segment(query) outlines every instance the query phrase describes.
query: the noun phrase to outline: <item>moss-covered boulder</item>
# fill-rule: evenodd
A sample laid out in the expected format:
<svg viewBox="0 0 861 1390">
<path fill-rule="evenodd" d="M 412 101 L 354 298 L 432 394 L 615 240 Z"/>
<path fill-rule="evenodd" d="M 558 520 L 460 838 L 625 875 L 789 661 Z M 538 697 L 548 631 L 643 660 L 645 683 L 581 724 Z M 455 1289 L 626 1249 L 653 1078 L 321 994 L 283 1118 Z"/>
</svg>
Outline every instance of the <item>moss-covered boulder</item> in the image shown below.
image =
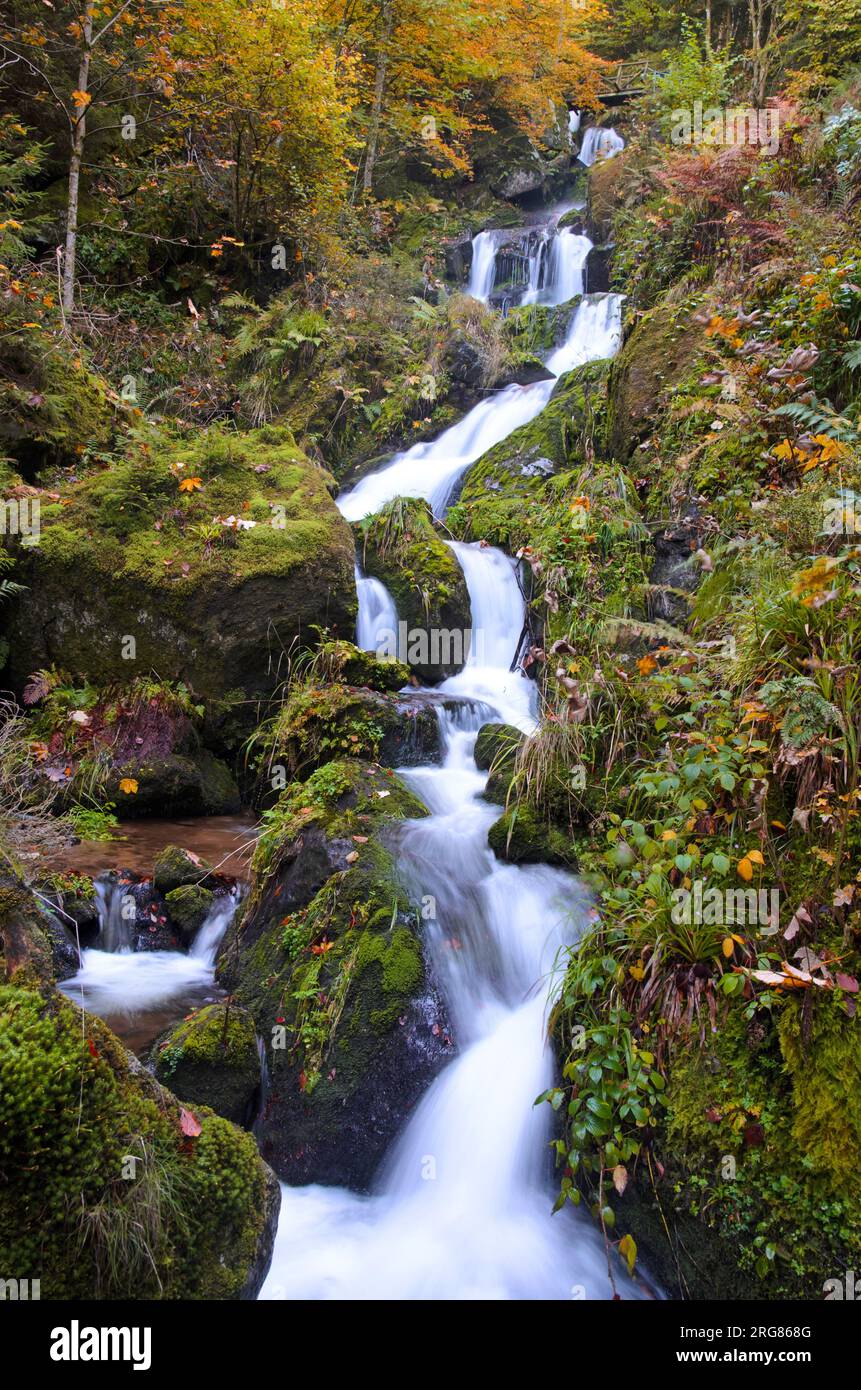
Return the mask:
<svg viewBox="0 0 861 1390">
<path fill-rule="evenodd" d="M 269 1263 L 281 1193 L 250 1137 L 204 1106 L 189 1112 L 144 1070 L 99 1020 L 80 1011 L 56 992 L 12 984 L 0 986 L 0 1249 L 3 1267 L 40 1280 L 43 1299 L 106 1298 L 236 1299 L 256 1297 Z"/>
<path fill-rule="evenodd" d="M 244 915 L 229 931 L 218 958 L 217 978 L 252 1015 L 266 1046 L 271 1086 L 259 1127 L 262 1152 L 287 1181 L 335 1183 L 366 1191 L 388 1145 L 451 1050 L 441 1003 L 424 966 L 417 916 L 398 880 L 392 844 L 398 821 L 427 813 L 397 777 L 376 765 L 348 760 L 323 765 L 305 783 L 288 788 L 269 815 L 254 858 L 252 889 Z"/>
<path fill-rule="evenodd" d="M 547 822 L 526 803 L 520 802 L 510 807 L 490 828 L 487 841 L 497 857 L 511 863 L 543 863 L 577 869 L 577 859 L 574 845 L 569 836 L 556 826 Z"/>
<path fill-rule="evenodd" d="M 513 776 L 517 751 L 523 739 L 522 733 L 512 725 L 501 723 L 489 723 L 482 726 L 476 738 L 474 753 L 477 768 L 489 772 L 483 793 L 485 799 L 495 804 L 505 804 Z"/>
<path fill-rule="evenodd" d="M 261 1066 L 253 1018 L 248 1011 L 235 1003 L 218 1003 L 206 1006 L 180 1022 L 161 1037 L 154 1046 L 151 1059 L 157 1079 L 181 1100 L 207 1106 L 217 1114 L 245 1128 L 250 1128 L 258 1109 L 261 1087 Z"/>
<path fill-rule="evenodd" d="M 409 683 L 411 674 L 408 665 L 394 658 L 381 659 L 345 640 L 327 641 L 321 646 L 317 660 L 317 666 L 321 675 L 328 679 L 340 680 L 348 686 L 365 687 L 379 691 L 398 691 Z"/>
<path fill-rule="evenodd" d="M 270 428 L 239 436 L 213 429 L 185 445 L 172 445 L 157 436 L 140 444 L 122 461 L 69 487 L 63 499 L 42 508 L 41 542 L 20 549 L 16 577 L 27 589 L 9 609 L 10 681 L 21 687 L 32 670 L 55 664 L 100 683 L 128 681 L 130 672 L 158 671 L 163 679 L 182 679 L 200 698 L 212 700 L 239 686 L 249 693 L 269 691 L 277 680 L 278 657 L 296 638 L 308 642 L 316 625 L 351 633 L 355 617 L 354 549 L 351 533 L 330 498 L 334 480 L 296 448 L 288 430 Z"/>
<path fill-rule="evenodd" d="M 200 750 L 193 755 L 170 754 L 163 757 L 152 757 L 142 761 L 132 760 L 111 769 L 105 784 L 106 798 L 120 806 L 124 820 L 150 816 L 171 817 L 202 815 L 233 815 L 241 809 L 241 797 L 234 777 L 224 762 L 205 750 Z M 123 783 L 130 780 L 138 784 L 133 794 L 125 794 Z"/>
<path fill-rule="evenodd" d="M 671 291 L 637 322 L 614 361 L 610 372 L 607 438 L 609 450 L 622 464 L 626 463 L 653 424 L 662 397 L 673 389 L 674 382 L 687 373 L 703 340 L 703 328 L 693 321 L 687 297 Z"/>
<path fill-rule="evenodd" d="M 375 516 L 357 525 L 364 572 L 382 581 L 394 598 L 399 620 L 408 626 L 407 652 L 397 651 L 418 678 L 434 684 L 461 670 L 467 657 L 471 617 L 469 597 L 463 573 L 453 552 L 435 529 L 428 504 L 422 500 L 397 498 Z"/>
<path fill-rule="evenodd" d="M 165 903 L 171 922 L 187 945 L 193 940 L 212 908 L 216 898 L 213 892 L 197 883 L 188 883 L 171 890 L 165 896 Z"/>
<path fill-rule="evenodd" d="M 176 845 L 168 845 L 158 855 L 155 862 L 153 874 L 153 885 L 158 892 L 165 895 L 176 889 L 191 885 L 198 886 L 205 880 L 210 872 L 210 866 L 194 853 Z"/>
<path fill-rule="evenodd" d="M 414 698 L 336 683 L 321 686 L 313 682 L 293 690 L 264 737 L 260 784 L 262 800 L 270 802 L 276 788 L 296 779 L 304 780 L 317 766 L 336 755 L 369 759 L 388 767 L 421 765 L 438 759 L 440 747 L 440 727 L 434 707 L 419 694 Z"/>
<path fill-rule="evenodd" d="M 625 190 L 626 152 L 622 151 L 611 158 L 596 161 L 589 169 L 586 180 L 587 200 L 586 224 L 589 236 L 599 246 L 611 239 L 613 232 L 613 222 Z"/>
</svg>

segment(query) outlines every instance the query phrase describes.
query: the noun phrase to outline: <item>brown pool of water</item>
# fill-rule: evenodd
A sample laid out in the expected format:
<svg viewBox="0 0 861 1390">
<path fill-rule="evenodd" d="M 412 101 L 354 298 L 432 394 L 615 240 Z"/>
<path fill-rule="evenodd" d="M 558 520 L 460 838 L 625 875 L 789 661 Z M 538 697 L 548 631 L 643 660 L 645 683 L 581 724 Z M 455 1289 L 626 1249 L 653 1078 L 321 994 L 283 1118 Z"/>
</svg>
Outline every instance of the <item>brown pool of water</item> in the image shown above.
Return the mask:
<svg viewBox="0 0 861 1390">
<path fill-rule="evenodd" d="M 124 838 L 108 842 L 82 841 L 65 849 L 57 856 L 56 871 L 94 876 L 107 870 L 129 869 L 143 876 L 150 876 L 156 858 L 167 845 L 175 844 L 196 854 L 222 873 L 247 880 L 256 836 L 256 818 L 250 814 L 166 820 L 149 819 L 121 822 L 118 834 Z"/>
</svg>

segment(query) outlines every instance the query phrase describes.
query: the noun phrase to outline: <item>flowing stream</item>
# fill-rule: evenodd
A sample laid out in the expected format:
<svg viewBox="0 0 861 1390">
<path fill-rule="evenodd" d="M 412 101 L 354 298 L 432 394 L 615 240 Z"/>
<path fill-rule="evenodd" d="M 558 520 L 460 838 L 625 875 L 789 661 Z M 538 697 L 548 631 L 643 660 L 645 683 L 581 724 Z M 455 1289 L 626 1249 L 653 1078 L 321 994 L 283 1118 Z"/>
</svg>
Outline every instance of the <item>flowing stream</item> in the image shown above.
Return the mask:
<svg viewBox="0 0 861 1390">
<path fill-rule="evenodd" d="M 101 925 L 96 945 L 81 952 L 81 969 L 58 987 L 84 1009 L 103 1018 L 128 1045 L 138 1050 L 183 1014 L 218 995 L 213 975 L 217 950 L 241 899 L 240 890 L 218 896 L 187 953 L 171 950 L 133 951 L 131 926 L 123 917 L 123 899 L 126 886 L 119 882 L 96 881 L 95 888 Z"/>
<path fill-rule="evenodd" d="M 282 1187 L 282 1208 L 272 1265 L 260 1297 L 267 1299 L 599 1299 L 613 1296 L 603 1244 L 590 1219 L 569 1207 L 554 1216 L 549 1107 L 532 1103 L 553 1081 L 554 1063 L 546 1032 L 548 1006 L 560 982 L 560 953 L 579 936 L 591 908 L 576 877 L 545 865 L 513 866 L 498 861 L 486 843 L 488 830 L 500 812 L 481 797 L 487 776 L 476 768 L 473 744 L 488 711 L 527 732 L 536 725 L 536 689 L 516 665 L 525 607 L 514 561 L 492 547 L 452 542 L 470 593 L 473 641 L 466 667 L 437 689 L 469 699 L 452 710 L 440 709 L 443 764 L 399 771 L 432 814 L 400 827 L 398 865 L 415 895 L 435 905 L 423 939 L 429 967 L 444 994 L 459 1052 L 433 1083 L 387 1157 L 370 1197 L 327 1186 Z M 396 495 L 425 496 L 438 514 L 469 462 L 544 408 L 554 381 L 500 392 L 435 441 L 407 451 L 338 501 L 346 517 L 361 517 Z M 620 297 L 597 294 L 580 300 L 564 344 L 546 361 L 555 377 L 587 360 L 612 355 L 619 342 Z M 364 646 L 375 649 L 380 629 L 393 626 L 385 588 L 359 576 L 359 634 Z M 585 261 L 579 238 L 558 238 L 557 276 L 568 288 Z M 475 284 L 489 276 L 483 243 L 472 260 Z M 643 1290 L 615 1269 L 622 1297 L 642 1297 Z"/>
</svg>

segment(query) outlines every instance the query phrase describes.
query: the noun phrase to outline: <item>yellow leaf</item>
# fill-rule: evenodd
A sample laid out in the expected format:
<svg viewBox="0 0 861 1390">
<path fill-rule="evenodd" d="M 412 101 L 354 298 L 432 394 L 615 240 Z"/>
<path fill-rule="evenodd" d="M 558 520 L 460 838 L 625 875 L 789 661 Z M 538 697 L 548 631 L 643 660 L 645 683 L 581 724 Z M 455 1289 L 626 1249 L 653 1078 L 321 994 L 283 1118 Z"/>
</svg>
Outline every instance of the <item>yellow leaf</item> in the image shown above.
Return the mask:
<svg viewBox="0 0 861 1390">
<path fill-rule="evenodd" d="M 753 867 L 748 857 L 744 857 L 738 864 L 737 869 L 738 874 L 746 881 L 750 881 L 753 875 Z"/>
<path fill-rule="evenodd" d="M 668 829 L 663 832 L 661 838 L 665 842 L 674 840 L 677 838 L 677 834 L 674 830 Z"/>
<path fill-rule="evenodd" d="M 191 492 L 202 489 L 202 480 L 198 477 L 189 477 L 181 480 L 179 484 L 179 492 Z"/>
<path fill-rule="evenodd" d="M 71 94 L 72 99 L 76 106 L 80 108 L 84 108 L 88 106 L 92 99 L 90 94 L 79 89 L 75 89 Z"/>
<path fill-rule="evenodd" d="M 732 936 L 728 936 L 723 939 L 722 946 L 723 955 L 727 958 L 732 957 L 734 950 L 734 941 Z"/>
<path fill-rule="evenodd" d="M 762 865 L 764 864 L 764 860 L 760 851 L 756 850 L 751 850 L 747 852 L 747 857 L 751 863 Z"/>
<path fill-rule="evenodd" d="M 642 675 L 648 675 L 657 668 L 657 663 L 651 655 L 648 654 L 638 660 L 636 664 L 639 671 Z"/>
<path fill-rule="evenodd" d="M 629 967 L 629 973 L 631 977 L 640 982 L 644 978 L 645 972 L 644 968 L 638 964 L 638 965 Z"/>
<path fill-rule="evenodd" d="M 124 778 L 120 780 L 119 787 L 122 792 L 126 794 L 135 794 L 138 790 L 138 781 L 132 778 Z"/>
</svg>

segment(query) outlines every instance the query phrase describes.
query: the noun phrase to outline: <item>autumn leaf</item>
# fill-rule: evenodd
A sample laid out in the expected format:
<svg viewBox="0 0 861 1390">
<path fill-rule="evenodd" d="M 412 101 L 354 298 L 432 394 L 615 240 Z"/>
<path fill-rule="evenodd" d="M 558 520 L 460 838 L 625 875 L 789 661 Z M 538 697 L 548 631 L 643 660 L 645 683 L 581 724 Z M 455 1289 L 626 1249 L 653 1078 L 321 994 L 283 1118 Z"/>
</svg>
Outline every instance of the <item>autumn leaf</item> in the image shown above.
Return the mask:
<svg viewBox="0 0 861 1390">
<path fill-rule="evenodd" d="M 76 106 L 82 109 L 87 107 L 90 103 L 92 99 L 91 94 L 79 89 L 75 89 L 71 94 L 71 98 Z"/>
<path fill-rule="evenodd" d="M 727 958 L 733 956 L 735 944 L 732 936 L 726 936 L 722 942 L 722 947 L 723 955 Z"/>
<path fill-rule="evenodd" d="M 624 1194 L 628 1181 L 628 1175 L 627 1170 L 621 1163 L 614 1167 L 612 1174 L 612 1178 L 615 1189 L 620 1196 Z"/>
<path fill-rule="evenodd" d="M 193 491 L 202 489 L 203 484 L 201 478 L 197 477 L 190 477 L 182 479 L 179 483 L 179 491 L 182 492 L 192 493 Z"/>
<path fill-rule="evenodd" d="M 131 778 L 122 778 L 119 783 L 119 790 L 126 794 L 133 794 L 137 793 L 139 785 L 138 780 Z"/>
<path fill-rule="evenodd" d="M 632 1275 L 636 1263 L 637 1255 L 637 1245 L 632 1235 L 628 1233 L 621 1240 L 618 1247 L 620 1255 L 626 1260 L 629 1275 Z"/>
<path fill-rule="evenodd" d="M 649 674 L 657 668 L 657 661 L 650 655 L 648 654 L 637 660 L 636 664 L 638 671 L 644 676 Z"/>
<path fill-rule="evenodd" d="M 182 1133 L 191 1139 L 200 1135 L 202 1131 L 202 1126 L 196 1116 L 192 1112 L 181 1106 L 180 1113 L 180 1125 Z"/>
<path fill-rule="evenodd" d="M 753 876 L 753 866 L 749 857 L 745 856 L 737 865 L 737 873 L 746 881 L 750 881 Z"/>
</svg>

